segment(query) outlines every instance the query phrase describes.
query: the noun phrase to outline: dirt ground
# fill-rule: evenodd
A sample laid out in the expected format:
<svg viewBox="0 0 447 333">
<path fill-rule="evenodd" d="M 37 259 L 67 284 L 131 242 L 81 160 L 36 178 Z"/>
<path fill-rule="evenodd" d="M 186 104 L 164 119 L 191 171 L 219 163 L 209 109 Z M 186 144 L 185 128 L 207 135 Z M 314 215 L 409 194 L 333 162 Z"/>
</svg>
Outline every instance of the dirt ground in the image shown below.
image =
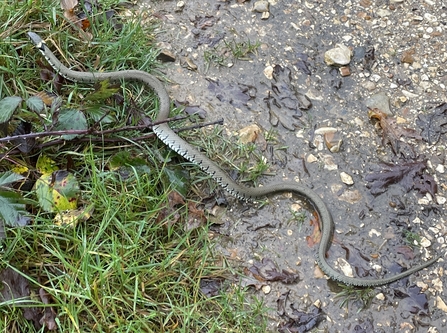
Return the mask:
<svg viewBox="0 0 447 333">
<path fill-rule="evenodd" d="M 167 59 L 172 58 L 162 69 L 171 98 L 181 103 L 197 106 L 206 112 L 207 121 L 224 117 L 226 134 L 233 136 L 246 126 L 257 125 L 261 130 L 258 141 L 273 132 L 278 142 L 263 146 L 263 154 L 271 166 L 269 172 L 277 176 L 261 179 L 266 183 L 272 180 L 298 181 L 312 188 L 324 199 L 332 213 L 336 227 L 333 243 L 327 260 L 340 271 L 342 265 L 354 270 L 354 275 L 365 279 L 393 275 L 430 257 L 431 253 L 444 251 L 447 228 L 445 217 L 446 187 L 445 165 L 447 110 L 446 106 L 447 64 L 446 33 L 447 3 L 439 0 L 411 1 L 407 0 L 315 1 L 284 0 L 260 1 L 214 1 L 146 1 L 141 8 L 160 22 L 157 40 Z M 271 308 L 271 331 L 294 332 L 316 331 L 321 332 L 446 332 L 447 296 L 443 286 L 446 281 L 443 260 L 422 271 L 389 285 L 372 289 L 371 301 L 364 310 L 361 301 L 350 301 L 347 306 L 342 304 L 343 298 L 334 297 L 344 289 L 322 276 L 315 262 L 319 230 L 311 223 L 313 211 L 299 199 L 276 195 L 265 208 L 232 200 L 225 218 L 214 230 L 219 235 L 217 249 L 238 267 L 253 271 L 253 267 L 298 273 L 300 279 L 292 283 L 274 281 L 250 282 L 250 275 L 240 280 Z M 335 48 L 348 58 L 348 64 L 329 65 L 326 52 Z M 308 326 L 300 326 L 298 318 L 301 313 L 308 313 Z M 291 213 L 296 207 L 307 209 L 304 214 Z"/>
</svg>

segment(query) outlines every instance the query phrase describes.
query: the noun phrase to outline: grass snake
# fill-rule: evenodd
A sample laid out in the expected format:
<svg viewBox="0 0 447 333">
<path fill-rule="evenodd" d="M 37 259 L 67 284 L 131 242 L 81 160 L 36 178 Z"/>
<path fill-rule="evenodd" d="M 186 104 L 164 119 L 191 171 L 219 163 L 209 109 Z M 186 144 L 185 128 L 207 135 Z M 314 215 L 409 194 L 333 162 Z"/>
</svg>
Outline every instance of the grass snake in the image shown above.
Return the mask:
<svg viewBox="0 0 447 333">
<path fill-rule="evenodd" d="M 239 199 L 246 200 L 254 199 L 279 192 L 292 192 L 307 199 L 318 213 L 321 223 L 321 238 L 318 250 L 317 263 L 322 270 L 330 279 L 349 285 L 364 287 L 370 287 L 384 285 L 399 280 L 432 264 L 438 260 L 441 256 L 436 256 L 422 264 L 390 277 L 385 277 L 378 279 L 368 279 L 349 277 L 338 272 L 330 266 L 326 259 L 326 253 L 330 247 L 334 225 L 332 217 L 326 205 L 317 193 L 307 187 L 295 183 L 279 182 L 260 187 L 252 188 L 241 186 L 232 179 L 213 162 L 191 145 L 178 136 L 166 123 L 153 126 L 153 131 L 162 142 L 186 159 L 198 165 L 201 169 L 212 177 L 220 186 Z M 163 84 L 155 77 L 147 72 L 136 70 L 128 70 L 108 72 L 85 72 L 73 71 L 62 64 L 37 34 L 33 32 L 28 32 L 28 36 L 33 43 L 40 51 L 49 63 L 59 74 L 68 79 L 74 81 L 93 83 L 102 80 L 131 80 L 141 82 L 150 88 L 159 96 L 159 111 L 156 121 L 162 121 L 169 117 L 170 109 L 170 98 Z"/>
</svg>

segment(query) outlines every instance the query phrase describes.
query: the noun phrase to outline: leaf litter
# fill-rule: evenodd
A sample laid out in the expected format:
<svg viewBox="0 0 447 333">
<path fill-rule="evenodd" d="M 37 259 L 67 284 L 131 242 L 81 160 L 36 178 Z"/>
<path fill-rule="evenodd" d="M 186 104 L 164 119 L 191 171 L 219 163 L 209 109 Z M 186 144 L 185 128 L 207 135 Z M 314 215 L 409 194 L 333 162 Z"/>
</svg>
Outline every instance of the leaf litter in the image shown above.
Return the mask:
<svg viewBox="0 0 447 333">
<path fill-rule="evenodd" d="M 442 103 L 436 107 L 429 113 L 424 113 L 419 115 L 416 123 L 421 129 L 421 135 L 423 139 L 431 145 L 436 144 L 439 140 L 441 135 L 447 133 L 447 103 Z"/>
<path fill-rule="evenodd" d="M 285 322 L 280 323 L 278 327 L 278 332 L 291 333 L 302 333 L 307 332 L 318 326 L 318 325 L 325 317 L 325 315 L 321 308 L 320 308 L 312 304 L 307 311 L 297 309 L 295 304 L 291 303 L 289 306 L 292 311 L 290 313 L 286 310 L 290 291 L 287 291 L 280 296 L 277 300 L 277 313 Z"/>
<path fill-rule="evenodd" d="M 430 175 L 423 172 L 427 167 L 427 160 L 425 159 L 421 161 L 405 162 L 399 164 L 395 164 L 383 162 L 378 164 L 378 170 L 368 174 L 365 176 L 365 180 L 369 182 L 370 193 L 375 196 L 384 193 L 391 184 L 399 184 L 408 192 L 413 189 L 417 190 L 419 193 L 423 194 L 430 193 L 433 197 L 437 191 L 437 187 L 435 179 Z"/>
<path fill-rule="evenodd" d="M 301 118 L 303 114 L 301 110 L 308 110 L 312 105 L 306 96 L 298 93 L 291 83 L 292 82 L 291 69 L 277 65 L 273 69 L 273 79 L 267 97 L 264 98 L 264 102 L 269 111 L 270 121 L 275 127 L 279 122 L 285 128 L 293 132 L 295 128 L 300 126 L 294 123 L 296 120 Z"/>
<path fill-rule="evenodd" d="M 277 265 L 274 261 L 268 258 L 263 258 L 260 262 L 256 262 L 250 267 L 245 269 L 245 273 L 249 278 L 253 278 L 259 282 L 261 282 L 260 284 L 256 284 L 255 287 L 258 289 L 267 282 L 273 282 L 277 281 L 281 282 L 285 284 L 290 284 L 294 283 L 298 280 L 299 276 L 298 274 L 284 269 L 280 270 Z"/>
<path fill-rule="evenodd" d="M 395 155 L 399 155 L 401 152 L 406 153 L 401 150 L 405 147 L 405 148 L 409 148 L 406 152 L 409 156 L 414 156 L 414 152 L 412 148 L 405 142 L 401 141 L 401 137 L 413 138 L 418 140 L 423 139 L 416 130 L 408 128 L 403 127 L 398 124 L 395 118 L 387 116 L 388 115 L 378 109 L 373 109 L 368 112 L 369 117 L 372 119 L 377 119 L 379 123 L 382 130 L 382 145 L 385 147 L 389 142 Z"/>
<path fill-rule="evenodd" d="M 0 300 L 4 305 L 8 305 L 12 307 L 21 307 L 22 309 L 24 318 L 32 322 L 37 329 L 40 329 L 45 326 L 48 330 L 53 331 L 57 329 L 57 326 L 55 320 L 56 314 L 51 307 L 46 307 L 42 308 L 41 303 L 48 305 L 51 304 L 50 297 L 42 288 L 39 291 L 40 302 L 32 300 L 30 296 L 35 293 L 31 289 L 28 280 L 15 270 L 9 267 L 0 271 L 0 280 L 2 283 L 2 287 L 0 291 Z M 40 305 L 39 307 L 34 307 L 31 305 Z"/>
</svg>

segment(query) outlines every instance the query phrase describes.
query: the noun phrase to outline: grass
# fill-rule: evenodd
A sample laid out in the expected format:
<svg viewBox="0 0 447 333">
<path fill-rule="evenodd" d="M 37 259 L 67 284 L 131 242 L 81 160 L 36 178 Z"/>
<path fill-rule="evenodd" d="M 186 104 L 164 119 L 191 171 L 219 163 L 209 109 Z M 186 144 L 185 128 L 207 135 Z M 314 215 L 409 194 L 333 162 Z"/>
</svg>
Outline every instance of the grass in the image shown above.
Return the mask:
<svg viewBox="0 0 447 333">
<path fill-rule="evenodd" d="M 375 295 L 373 288 L 361 288 L 339 284 L 338 286 L 343 290 L 336 294 L 335 298 L 340 300 L 340 304 L 339 302 L 340 307 L 349 307 L 350 304 L 354 304 L 358 307 L 357 313 L 370 307 L 370 305 Z"/>
<path fill-rule="evenodd" d="M 184 225 L 188 219 L 188 202 L 171 208 L 168 196 L 172 189 L 170 175 L 175 174 L 178 161 L 168 149 L 153 142 L 134 143 L 130 140 L 120 144 L 68 144 L 48 147 L 31 153 L 11 156 L 4 155 L 0 163 L 0 171 L 6 171 L 16 164 L 27 164 L 32 180 L 37 156 L 42 153 L 52 158 L 62 169 L 69 165 L 81 185 L 80 206 L 95 207 L 88 221 L 80 221 L 75 227 L 54 225 L 53 214 L 39 209 L 32 190 L 28 193 L 33 224 L 20 228 L 7 228 L 0 258 L 1 269 L 12 268 L 25 276 L 33 293 L 32 297 L 42 309 L 50 306 L 55 313 L 58 332 L 263 332 L 266 328 L 263 303 L 253 299 L 230 278 L 234 274 L 223 259 L 213 253 L 206 224 L 191 230 L 185 230 Z M 25 33 L 29 30 L 39 33 L 64 62 L 78 70 L 115 70 L 134 68 L 154 72 L 157 52 L 152 46 L 152 27 L 143 27 L 137 19 L 128 19 L 118 30 L 97 11 L 92 14 L 92 43 L 84 41 L 72 26 L 64 20 L 58 2 L 41 1 L 9 2 L 0 7 L 0 70 L 0 99 L 9 96 L 29 97 L 37 92 L 55 90 L 54 84 L 41 82 L 38 71 L 46 64 L 40 53 L 29 42 Z M 157 110 L 157 101 L 139 85 L 122 84 L 120 91 L 125 98 L 123 104 L 110 100 L 85 102 L 92 89 L 90 85 L 65 82 L 58 94 L 62 99 L 62 105 L 81 110 L 92 117 L 95 109 L 109 112 L 113 123 L 104 123 L 105 127 L 120 126 L 129 122 L 128 109 Z M 21 309 L 2 302 L 0 306 L 0 332 L 39 332 L 23 315 Z M 109 163 L 118 152 L 126 152 L 147 162 L 142 170 L 130 164 L 115 171 Z M 233 148 L 224 158 L 224 165 L 235 167 L 235 161 L 253 153 L 253 147 L 227 142 Z M 267 166 L 260 156 L 255 155 L 255 163 L 238 167 L 250 182 L 266 170 Z M 204 279 L 223 279 L 227 282 L 215 296 L 207 297 L 201 293 L 200 282 Z M 16 117 L 29 119 L 34 125 L 33 131 L 43 130 L 43 124 L 24 106 L 16 112 Z M 41 288 L 50 295 L 50 304 L 43 304 L 36 293 Z M 118 2 L 110 1 L 101 5 L 107 9 Z M 210 147 L 217 147 L 213 141 L 208 141 Z M 126 133 L 128 138 L 136 133 Z"/>
<path fill-rule="evenodd" d="M 405 243 L 411 247 L 421 247 L 420 243 L 421 241 L 421 237 L 420 235 L 408 230 L 403 230 L 403 234 Z"/>
<path fill-rule="evenodd" d="M 269 165 L 254 143 L 242 143 L 236 138 L 229 138 L 224 135 L 222 127 L 215 127 L 211 129 L 206 128 L 198 130 L 203 132 L 190 132 L 187 137 L 187 141 L 192 142 L 204 149 L 204 153 L 218 165 L 227 170 L 232 170 L 237 173 L 238 178 L 237 181 L 241 183 L 256 183 L 260 176 L 268 174 Z"/>
<path fill-rule="evenodd" d="M 230 40 L 225 40 L 209 50 L 204 51 L 204 58 L 206 63 L 208 67 L 212 64 L 219 66 L 232 66 L 236 60 L 250 60 L 250 54 L 255 54 L 260 45 L 261 45 L 259 41 L 253 42 L 248 39 L 245 41 L 237 41 L 232 39 Z"/>
</svg>

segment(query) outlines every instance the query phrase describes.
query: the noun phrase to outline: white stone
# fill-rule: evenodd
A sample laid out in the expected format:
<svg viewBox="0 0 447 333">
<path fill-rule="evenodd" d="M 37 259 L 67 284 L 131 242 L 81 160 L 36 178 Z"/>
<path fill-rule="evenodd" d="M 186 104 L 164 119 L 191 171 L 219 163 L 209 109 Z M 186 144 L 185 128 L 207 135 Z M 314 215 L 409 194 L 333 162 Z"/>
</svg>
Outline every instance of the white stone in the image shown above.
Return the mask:
<svg viewBox="0 0 447 333">
<path fill-rule="evenodd" d="M 402 90 L 402 94 L 408 98 L 410 99 L 413 98 L 417 98 L 419 95 L 412 93 L 406 90 Z"/>
<path fill-rule="evenodd" d="M 337 128 L 331 127 L 321 127 L 317 129 L 316 129 L 314 133 L 317 135 L 321 135 L 323 134 L 337 132 Z"/>
<path fill-rule="evenodd" d="M 337 261 L 337 263 L 339 267 L 345 276 L 352 277 L 354 277 L 353 272 L 353 270 L 349 263 L 344 259 L 342 258 L 338 258 Z"/>
<path fill-rule="evenodd" d="M 436 195 L 436 202 L 441 205 L 445 204 L 447 200 L 444 196 Z"/>
<path fill-rule="evenodd" d="M 427 237 L 422 237 L 420 243 L 421 246 L 425 248 L 429 247 L 430 245 L 431 247 L 431 241 L 426 238 Z"/>
<path fill-rule="evenodd" d="M 440 296 L 437 296 L 436 299 L 436 305 L 438 309 L 447 313 L 447 306 L 445 302 L 444 302 Z"/>
<path fill-rule="evenodd" d="M 325 52 L 325 61 L 328 66 L 336 64 L 339 65 L 346 65 L 350 63 L 352 55 L 352 51 L 349 48 L 342 44 L 336 44 L 336 47 Z"/>
<path fill-rule="evenodd" d="M 375 298 L 379 300 L 384 301 L 385 299 L 385 297 L 383 293 L 380 293 L 376 295 Z"/>
<path fill-rule="evenodd" d="M 381 235 L 381 233 L 375 229 L 371 229 L 368 234 L 369 234 L 370 237 L 375 236 L 380 237 Z"/>
<path fill-rule="evenodd" d="M 262 13 L 264 12 L 268 12 L 269 10 L 269 2 L 264 0 L 259 0 L 261 1 L 256 1 L 253 6 L 253 11 L 256 12 Z"/>
<path fill-rule="evenodd" d="M 432 23 L 437 21 L 437 17 L 434 15 L 428 14 L 430 13 L 425 13 L 424 15 L 424 19 L 425 19 L 430 22 Z"/>
<path fill-rule="evenodd" d="M 273 78 L 273 67 L 269 65 L 268 65 L 264 70 L 263 72 L 267 79 L 272 80 Z"/>
<path fill-rule="evenodd" d="M 308 163 L 313 163 L 317 161 L 318 159 L 315 155 L 311 154 L 310 153 L 307 157 L 307 159 L 306 159 Z"/>
<path fill-rule="evenodd" d="M 341 177 L 342 182 L 348 185 L 353 185 L 354 183 L 352 176 L 351 176 L 345 172 L 341 172 L 340 175 L 340 179 Z"/>
<path fill-rule="evenodd" d="M 261 288 L 264 293 L 265 294 L 269 294 L 271 291 L 271 287 L 269 285 L 265 285 Z"/>
</svg>

